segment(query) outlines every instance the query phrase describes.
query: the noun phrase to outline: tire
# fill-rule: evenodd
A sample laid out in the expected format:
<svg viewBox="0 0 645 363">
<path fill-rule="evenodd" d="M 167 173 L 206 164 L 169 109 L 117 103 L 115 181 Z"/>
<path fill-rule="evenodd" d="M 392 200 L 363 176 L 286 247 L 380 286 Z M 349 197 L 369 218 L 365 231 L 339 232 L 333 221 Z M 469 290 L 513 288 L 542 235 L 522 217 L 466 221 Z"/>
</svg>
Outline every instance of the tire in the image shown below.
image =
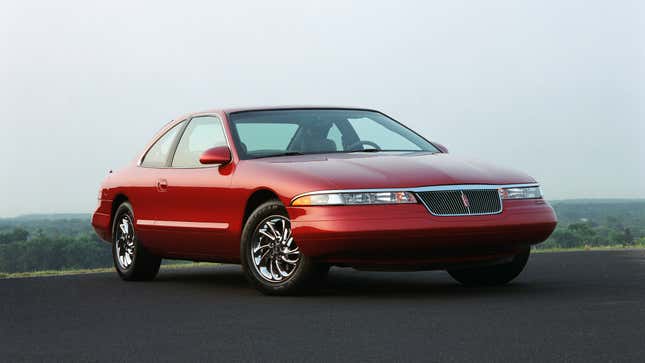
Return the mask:
<svg viewBox="0 0 645 363">
<path fill-rule="evenodd" d="M 247 279 L 257 290 L 268 295 L 292 295 L 302 293 L 315 287 L 323 280 L 329 269 L 328 265 L 315 262 L 310 258 L 300 252 L 291 234 L 289 217 L 282 203 L 276 200 L 271 200 L 259 206 L 249 217 L 243 229 L 241 240 L 241 263 Z"/>
<path fill-rule="evenodd" d="M 134 216 L 132 207 L 129 202 L 125 202 L 118 207 L 115 215 L 112 228 L 112 237 L 113 241 L 112 248 L 113 261 L 118 274 L 123 280 L 130 281 L 147 281 L 155 278 L 159 270 L 161 262 L 161 258 L 149 253 L 140 242 L 137 238 L 134 226 Z"/>
<path fill-rule="evenodd" d="M 519 254 L 515 255 L 512 261 L 507 263 L 490 266 L 476 268 L 458 269 L 447 270 L 452 277 L 463 285 L 472 286 L 493 286 L 506 284 L 516 278 L 523 270 L 526 265 L 530 255 L 530 249 L 528 248 Z"/>
</svg>

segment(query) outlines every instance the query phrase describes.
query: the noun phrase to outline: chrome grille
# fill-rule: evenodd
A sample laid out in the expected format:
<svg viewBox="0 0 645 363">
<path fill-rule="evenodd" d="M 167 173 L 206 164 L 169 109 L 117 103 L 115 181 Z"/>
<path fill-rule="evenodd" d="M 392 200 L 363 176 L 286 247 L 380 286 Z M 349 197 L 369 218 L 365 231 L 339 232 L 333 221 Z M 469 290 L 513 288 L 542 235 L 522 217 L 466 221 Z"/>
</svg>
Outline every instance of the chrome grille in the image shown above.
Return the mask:
<svg viewBox="0 0 645 363">
<path fill-rule="evenodd" d="M 426 191 L 416 193 L 426 207 L 433 215 L 442 216 L 475 215 L 479 215 L 496 214 L 502 212 L 502 203 L 501 198 L 497 189 L 456 189 L 452 190 Z"/>
</svg>

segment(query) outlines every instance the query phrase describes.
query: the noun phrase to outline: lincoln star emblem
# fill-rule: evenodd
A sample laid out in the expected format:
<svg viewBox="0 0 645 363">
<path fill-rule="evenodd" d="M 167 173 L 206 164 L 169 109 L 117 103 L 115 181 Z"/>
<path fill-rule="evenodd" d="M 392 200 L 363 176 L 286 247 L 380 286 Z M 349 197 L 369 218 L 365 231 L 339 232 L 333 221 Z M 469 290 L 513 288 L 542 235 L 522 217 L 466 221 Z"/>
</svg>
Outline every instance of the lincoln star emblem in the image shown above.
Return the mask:
<svg viewBox="0 0 645 363">
<path fill-rule="evenodd" d="M 461 194 L 461 198 L 464 205 L 464 207 L 468 208 L 470 207 L 469 203 L 469 199 L 467 197 L 462 190 Z"/>
</svg>

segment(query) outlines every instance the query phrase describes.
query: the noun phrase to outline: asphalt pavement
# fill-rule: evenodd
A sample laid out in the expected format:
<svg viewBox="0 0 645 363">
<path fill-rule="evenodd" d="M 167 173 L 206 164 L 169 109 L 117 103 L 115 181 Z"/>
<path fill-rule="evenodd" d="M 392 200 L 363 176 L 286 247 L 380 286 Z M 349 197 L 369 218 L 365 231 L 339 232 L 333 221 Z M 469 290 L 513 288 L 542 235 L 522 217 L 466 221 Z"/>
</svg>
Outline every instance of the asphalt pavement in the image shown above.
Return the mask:
<svg viewBox="0 0 645 363">
<path fill-rule="evenodd" d="M 0 361 L 104 361 L 108 362 L 189 361 L 465 361 L 541 362 L 562 361 L 596 362 L 621 361 L 645 362 L 645 250 L 533 254 L 526 269 L 516 281 L 504 287 L 468 288 L 460 286 L 444 272 L 363 272 L 350 269 L 332 269 L 327 284 L 313 295 L 298 297 L 266 297 L 249 288 L 238 265 L 165 270 L 152 282 L 123 282 L 113 273 L 0 280 Z"/>
</svg>

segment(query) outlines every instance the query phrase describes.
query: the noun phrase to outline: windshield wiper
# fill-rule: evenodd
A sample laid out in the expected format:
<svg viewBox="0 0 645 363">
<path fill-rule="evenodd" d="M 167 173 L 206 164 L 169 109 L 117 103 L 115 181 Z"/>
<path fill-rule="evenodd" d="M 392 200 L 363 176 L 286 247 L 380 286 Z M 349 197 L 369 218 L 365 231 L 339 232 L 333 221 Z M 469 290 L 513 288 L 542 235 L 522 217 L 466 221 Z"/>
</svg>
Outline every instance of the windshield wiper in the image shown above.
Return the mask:
<svg viewBox="0 0 645 363">
<path fill-rule="evenodd" d="M 348 153 L 365 152 L 378 152 L 382 151 L 382 150 L 374 148 L 370 148 L 372 149 L 367 149 L 353 150 L 347 151 Z"/>
<path fill-rule="evenodd" d="M 290 151 L 288 152 L 280 153 L 267 155 L 255 157 L 257 158 L 255 159 L 260 158 L 275 157 L 284 156 L 288 156 L 305 155 L 304 153 L 295 151 Z"/>
</svg>

